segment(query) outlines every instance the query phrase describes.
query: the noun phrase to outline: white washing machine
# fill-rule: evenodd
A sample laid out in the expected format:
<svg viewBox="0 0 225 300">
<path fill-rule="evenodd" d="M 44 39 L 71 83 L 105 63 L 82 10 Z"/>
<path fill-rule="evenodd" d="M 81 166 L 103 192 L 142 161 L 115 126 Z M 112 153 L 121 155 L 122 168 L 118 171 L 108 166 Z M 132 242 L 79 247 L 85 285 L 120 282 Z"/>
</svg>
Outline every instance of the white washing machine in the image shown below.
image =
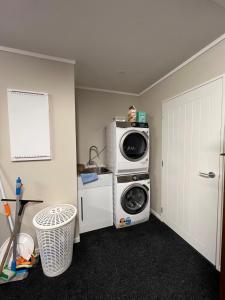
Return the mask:
<svg viewBox="0 0 225 300">
<path fill-rule="evenodd" d="M 149 220 L 150 212 L 150 184 L 149 173 L 139 174 L 131 175 L 133 174 L 125 175 L 114 175 L 113 197 L 113 201 L 114 209 L 113 216 L 114 224 L 116 228 L 120 228 L 133 225 L 144 222 Z"/>
<path fill-rule="evenodd" d="M 148 123 L 143 123 L 133 122 L 135 123 L 115 121 L 110 123 L 106 130 L 106 162 L 107 168 L 115 174 L 120 174 L 141 173 L 148 172 L 149 166 L 149 132 Z"/>
</svg>

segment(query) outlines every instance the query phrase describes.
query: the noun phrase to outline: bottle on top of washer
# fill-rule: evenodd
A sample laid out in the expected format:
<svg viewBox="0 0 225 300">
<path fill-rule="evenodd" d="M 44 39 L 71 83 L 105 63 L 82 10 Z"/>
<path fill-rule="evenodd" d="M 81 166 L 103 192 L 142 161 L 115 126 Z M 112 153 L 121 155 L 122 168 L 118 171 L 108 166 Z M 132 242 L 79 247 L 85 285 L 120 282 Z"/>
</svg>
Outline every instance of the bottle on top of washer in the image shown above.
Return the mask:
<svg viewBox="0 0 225 300">
<path fill-rule="evenodd" d="M 128 122 L 135 122 L 136 120 L 136 109 L 134 105 L 133 105 L 129 107 L 128 116 Z"/>
</svg>

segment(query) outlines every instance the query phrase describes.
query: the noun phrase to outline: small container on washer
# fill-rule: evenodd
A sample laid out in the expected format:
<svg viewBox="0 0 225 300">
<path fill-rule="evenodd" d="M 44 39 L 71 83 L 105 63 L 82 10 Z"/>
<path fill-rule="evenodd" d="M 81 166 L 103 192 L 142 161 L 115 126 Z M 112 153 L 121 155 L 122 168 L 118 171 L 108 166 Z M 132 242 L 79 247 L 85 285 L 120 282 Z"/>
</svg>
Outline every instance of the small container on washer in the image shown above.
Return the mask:
<svg viewBox="0 0 225 300">
<path fill-rule="evenodd" d="M 135 122 L 136 120 L 136 110 L 135 105 L 134 107 L 133 105 L 129 107 L 128 116 L 128 122 Z"/>
<path fill-rule="evenodd" d="M 137 112 L 136 113 L 136 121 L 140 123 L 147 123 L 147 113 L 145 112 L 139 111 Z"/>
</svg>

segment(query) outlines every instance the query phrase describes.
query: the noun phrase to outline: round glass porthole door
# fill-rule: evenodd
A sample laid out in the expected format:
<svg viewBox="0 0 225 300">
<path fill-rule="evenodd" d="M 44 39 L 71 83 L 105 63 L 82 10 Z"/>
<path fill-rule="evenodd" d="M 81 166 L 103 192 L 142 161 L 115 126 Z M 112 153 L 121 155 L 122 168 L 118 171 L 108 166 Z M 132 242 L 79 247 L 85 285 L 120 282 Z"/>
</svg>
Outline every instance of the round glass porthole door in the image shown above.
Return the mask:
<svg viewBox="0 0 225 300">
<path fill-rule="evenodd" d="M 148 138 L 144 133 L 136 131 L 128 131 L 122 138 L 120 144 L 120 149 L 123 156 L 130 161 L 137 161 L 143 158 L 148 150 L 148 142 L 147 140 Z"/>
<path fill-rule="evenodd" d="M 137 184 L 136 184 L 127 188 L 123 193 L 121 197 L 121 205 L 125 212 L 129 214 L 137 214 L 144 210 L 148 202 L 148 193 L 147 188 L 144 187 L 144 186 Z"/>
</svg>

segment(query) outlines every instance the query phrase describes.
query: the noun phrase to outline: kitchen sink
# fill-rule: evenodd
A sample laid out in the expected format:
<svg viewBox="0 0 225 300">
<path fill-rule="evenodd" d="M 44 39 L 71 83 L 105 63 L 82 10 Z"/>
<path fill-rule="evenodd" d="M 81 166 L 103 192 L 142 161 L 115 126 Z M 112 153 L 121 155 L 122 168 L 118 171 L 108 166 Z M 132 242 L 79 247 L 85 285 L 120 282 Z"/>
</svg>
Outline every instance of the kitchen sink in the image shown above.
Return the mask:
<svg viewBox="0 0 225 300">
<path fill-rule="evenodd" d="M 86 168 L 81 172 L 79 173 L 97 173 L 99 175 L 103 174 L 107 174 L 111 173 L 107 168 L 103 167 L 89 167 L 91 168 Z"/>
</svg>

